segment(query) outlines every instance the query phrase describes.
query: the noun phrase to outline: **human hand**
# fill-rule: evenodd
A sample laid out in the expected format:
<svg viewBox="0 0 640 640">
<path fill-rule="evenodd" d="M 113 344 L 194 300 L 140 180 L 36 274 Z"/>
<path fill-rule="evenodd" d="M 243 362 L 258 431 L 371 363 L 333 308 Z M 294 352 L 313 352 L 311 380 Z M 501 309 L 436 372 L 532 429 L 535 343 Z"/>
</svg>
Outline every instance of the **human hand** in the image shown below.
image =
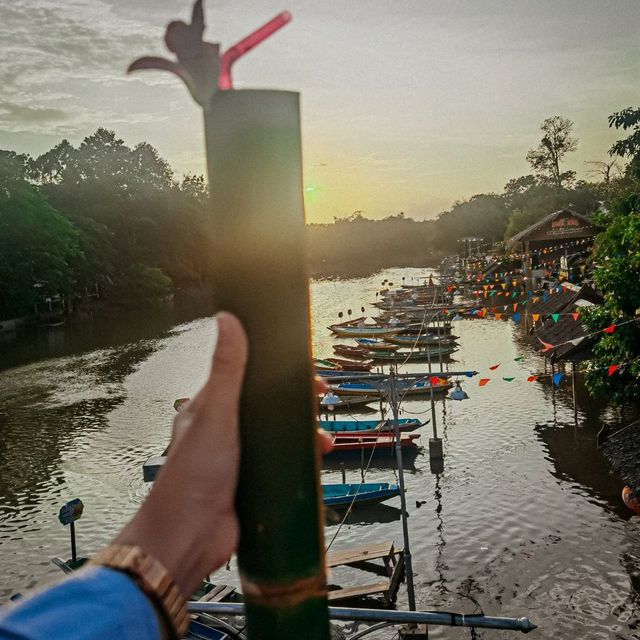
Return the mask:
<svg viewBox="0 0 640 640">
<path fill-rule="evenodd" d="M 218 337 L 210 375 L 202 388 L 191 401 L 184 406 L 175 418 L 172 440 L 166 462 L 148 497 L 134 517 L 115 540 L 116 544 L 139 546 L 163 564 L 184 596 L 189 597 L 204 577 L 221 566 L 234 552 L 238 542 L 239 528 L 234 506 L 240 455 L 238 408 L 248 351 L 247 337 L 238 319 L 224 312 L 217 315 Z"/>
<path fill-rule="evenodd" d="M 166 461 L 148 497 L 134 517 L 115 540 L 116 544 L 138 546 L 161 562 L 173 577 L 176 584 L 185 597 L 190 597 L 205 576 L 219 568 L 231 557 L 238 543 L 239 527 L 234 505 L 240 457 L 238 409 L 248 350 L 247 339 L 239 320 L 227 312 L 217 315 L 218 337 L 210 375 L 203 387 L 190 401 L 181 404 L 174 421 L 173 434 Z M 319 431 L 319 445 L 323 454 L 331 450 L 332 441 L 329 435 Z M 326 391 L 326 384 L 319 379 L 314 382 L 314 391 L 317 395 Z"/>
</svg>

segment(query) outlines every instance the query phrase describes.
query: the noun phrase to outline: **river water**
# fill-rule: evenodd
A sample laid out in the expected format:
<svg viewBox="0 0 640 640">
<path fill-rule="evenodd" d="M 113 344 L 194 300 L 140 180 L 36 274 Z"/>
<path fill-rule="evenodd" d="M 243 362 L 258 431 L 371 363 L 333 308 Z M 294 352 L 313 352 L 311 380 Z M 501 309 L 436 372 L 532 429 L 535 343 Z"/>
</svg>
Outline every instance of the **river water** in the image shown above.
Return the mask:
<svg viewBox="0 0 640 640">
<path fill-rule="evenodd" d="M 589 400 L 578 383 L 578 427 L 574 423 L 570 378 L 554 390 L 548 381 L 526 382 L 527 375 L 544 369 L 544 361 L 527 346 L 520 331 L 511 321 L 467 320 L 455 324 L 461 346 L 450 369 L 474 369 L 492 380 L 480 389 L 476 378 L 462 380 L 470 400 L 437 402 L 437 428 L 444 441 L 444 471 L 432 475 L 426 450 L 431 425 L 422 429 L 423 450 L 404 464 L 417 607 L 493 615 L 528 616 L 540 627 L 531 637 L 562 639 L 585 638 L 640 638 L 640 519 L 631 517 L 620 500 L 621 483 L 595 448 L 595 436 L 603 421 L 624 423 L 627 417 Z M 64 502 L 80 496 L 86 508 L 77 526 L 79 553 L 87 555 L 109 540 L 148 493 L 141 474 L 142 461 L 165 448 L 170 433 L 173 399 L 194 393 L 205 377 L 216 330 L 210 317 L 176 323 L 175 315 L 160 312 L 118 322 L 52 329 L 26 341 L 0 343 L 0 599 L 55 579 L 59 572 L 48 559 L 69 554 L 68 531 L 57 522 L 57 511 Z M 312 291 L 315 354 L 328 357 L 333 340 L 325 326 L 337 320 L 337 312 L 369 307 L 383 279 L 414 281 L 424 270 L 387 270 L 368 278 L 314 281 Z M 354 510 L 341 527 L 332 549 L 390 540 L 402 546 L 399 498 L 380 506 Z M 343 585 L 376 582 L 376 576 L 356 569 L 336 569 L 330 582 Z M 383 458 L 369 467 L 367 481 L 396 481 L 393 460 Z M 403 402 L 403 417 L 430 417 L 430 405 L 422 399 Z M 468 638 L 469 629 L 433 628 L 431 638 Z M 324 482 L 340 482 L 340 470 L 334 464 L 322 472 Z M 360 476 L 359 460 L 347 464 L 347 481 L 357 482 Z M 515 638 L 514 632 L 481 631 L 476 638 Z M 219 581 L 237 584 L 233 566 L 214 577 Z M 327 542 L 336 534 L 338 523 L 327 525 Z M 401 587 L 397 606 L 406 606 L 406 589 Z"/>
</svg>

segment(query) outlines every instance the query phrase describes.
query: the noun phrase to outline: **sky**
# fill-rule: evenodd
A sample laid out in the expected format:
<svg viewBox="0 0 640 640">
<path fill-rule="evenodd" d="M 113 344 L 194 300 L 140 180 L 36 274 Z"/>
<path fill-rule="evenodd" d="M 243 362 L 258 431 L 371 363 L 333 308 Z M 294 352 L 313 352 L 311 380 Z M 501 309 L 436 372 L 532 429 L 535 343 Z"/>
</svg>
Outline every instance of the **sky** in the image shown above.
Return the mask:
<svg viewBox="0 0 640 640">
<path fill-rule="evenodd" d="M 640 0 L 281 0 L 205 0 L 206 39 L 228 47 L 281 11 L 291 10 L 293 21 L 238 62 L 234 68 L 235 88 L 281 88 L 302 93 L 302 124 L 307 220 L 326 223 L 357 210 L 374 219 L 402 212 L 416 219 L 430 219 L 456 202 L 477 193 L 500 192 L 509 179 L 530 173 L 524 154 L 540 141 L 540 123 L 549 116 L 560 115 L 573 120 L 579 145 L 566 164 L 584 178 L 590 161 L 606 160 L 608 147 L 623 135 L 608 128 L 607 115 L 626 107 L 640 105 Z M 172 19 L 189 19 L 190 3 L 184 0 L 0 0 L 0 148 L 38 156 L 66 137 L 75 145 L 100 126 L 112 129 L 131 146 L 143 140 L 154 145 L 178 173 L 205 173 L 201 113 L 177 78 L 157 71 L 125 76 L 127 63 L 143 54 L 167 55 L 163 42 L 164 26 Z"/>
</svg>

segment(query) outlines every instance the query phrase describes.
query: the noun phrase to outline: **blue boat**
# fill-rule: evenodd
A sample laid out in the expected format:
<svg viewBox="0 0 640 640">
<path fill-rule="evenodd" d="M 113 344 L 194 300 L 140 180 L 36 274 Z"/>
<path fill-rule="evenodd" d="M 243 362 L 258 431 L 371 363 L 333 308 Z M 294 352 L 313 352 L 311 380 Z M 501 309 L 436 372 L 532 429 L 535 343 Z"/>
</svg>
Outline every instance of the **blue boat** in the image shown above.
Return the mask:
<svg viewBox="0 0 640 640">
<path fill-rule="evenodd" d="M 389 432 L 394 430 L 394 424 L 392 420 L 321 420 L 319 426 L 326 431 L 337 434 L 346 433 L 356 433 L 361 434 L 368 433 Z M 426 424 L 417 419 L 398 419 L 400 431 L 412 431 Z"/>
<path fill-rule="evenodd" d="M 381 502 L 400 495 L 400 491 L 397 484 L 382 483 L 364 483 L 360 484 L 322 484 L 323 496 L 323 502 L 325 506 L 339 507 L 343 506 L 347 507 L 352 504 L 358 504 L 376 502 Z"/>
</svg>

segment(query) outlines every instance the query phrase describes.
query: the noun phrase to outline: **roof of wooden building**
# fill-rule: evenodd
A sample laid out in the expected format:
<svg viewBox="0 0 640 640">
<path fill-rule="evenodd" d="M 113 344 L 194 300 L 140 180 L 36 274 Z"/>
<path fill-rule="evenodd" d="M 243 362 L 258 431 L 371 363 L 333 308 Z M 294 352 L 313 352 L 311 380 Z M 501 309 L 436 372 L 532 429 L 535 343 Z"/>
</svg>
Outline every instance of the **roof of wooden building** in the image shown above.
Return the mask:
<svg viewBox="0 0 640 640">
<path fill-rule="evenodd" d="M 530 305 L 528 313 L 541 313 L 542 325 L 530 334 L 530 341 L 535 348 L 544 349 L 543 342 L 554 347 L 543 353 L 553 361 L 568 361 L 577 362 L 587 360 L 592 357 L 592 349 L 595 339 L 588 336 L 588 331 L 578 317 L 576 321 L 571 314 L 579 311 L 586 306 L 602 303 L 602 297 L 588 285 L 584 285 L 577 291 L 567 289 L 562 292 L 550 295 L 546 301 Z M 553 318 L 552 314 L 560 314 L 556 322 Z"/>
<path fill-rule="evenodd" d="M 590 219 L 570 208 L 565 208 L 549 214 L 513 236 L 507 242 L 507 246 L 512 246 L 519 242 L 535 241 L 546 242 L 555 242 L 569 239 L 595 236 L 597 231 Z"/>
</svg>

